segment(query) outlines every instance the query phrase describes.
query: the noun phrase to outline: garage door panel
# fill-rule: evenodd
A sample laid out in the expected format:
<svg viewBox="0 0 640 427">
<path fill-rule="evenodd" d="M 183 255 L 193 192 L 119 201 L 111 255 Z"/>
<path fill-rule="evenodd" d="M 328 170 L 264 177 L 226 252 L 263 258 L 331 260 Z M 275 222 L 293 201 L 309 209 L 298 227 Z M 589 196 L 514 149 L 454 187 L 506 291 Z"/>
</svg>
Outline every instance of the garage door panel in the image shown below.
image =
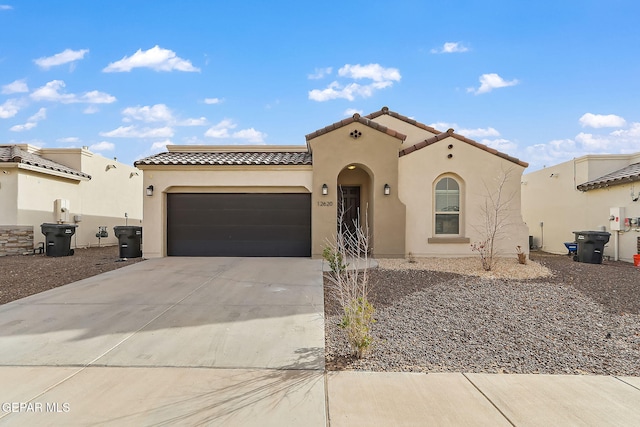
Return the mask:
<svg viewBox="0 0 640 427">
<path fill-rule="evenodd" d="M 186 193 L 184 194 L 169 194 L 167 198 L 167 254 L 179 256 L 310 256 L 311 238 L 311 194 L 204 194 Z"/>
</svg>

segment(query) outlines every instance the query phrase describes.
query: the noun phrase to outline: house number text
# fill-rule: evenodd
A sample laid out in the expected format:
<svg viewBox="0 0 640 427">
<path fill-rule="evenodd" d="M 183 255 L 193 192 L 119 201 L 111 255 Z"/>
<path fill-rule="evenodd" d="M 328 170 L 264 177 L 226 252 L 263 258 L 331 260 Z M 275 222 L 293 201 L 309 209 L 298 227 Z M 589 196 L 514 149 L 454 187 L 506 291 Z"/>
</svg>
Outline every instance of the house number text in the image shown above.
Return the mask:
<svg viewBox="0 0 640 427">
<path fill-rule="evenodd" d="M 329 207 L 333 206 L 333 202 L 329 201 L 328 202 L 322 201 L 318 201 L 317 204 L 319 206 Z"/>
</svg>

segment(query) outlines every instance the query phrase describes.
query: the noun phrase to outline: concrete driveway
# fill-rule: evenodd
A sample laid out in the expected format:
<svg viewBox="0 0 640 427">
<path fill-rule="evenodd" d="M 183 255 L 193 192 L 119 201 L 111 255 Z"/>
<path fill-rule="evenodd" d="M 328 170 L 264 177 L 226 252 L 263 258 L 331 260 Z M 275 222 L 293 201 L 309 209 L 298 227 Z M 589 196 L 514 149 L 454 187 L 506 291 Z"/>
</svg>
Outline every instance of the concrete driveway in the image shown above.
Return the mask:
<svg viewBox="0 0 640 427">
<path fill-rule="evenodd" d="M 150 260 L 0 306 L 0 424 L 14 425 L 160 424 L 325 425 L 323 292 L 320 260 L 304 259 L 252 258 L 163 258 Z"/>
</svg>

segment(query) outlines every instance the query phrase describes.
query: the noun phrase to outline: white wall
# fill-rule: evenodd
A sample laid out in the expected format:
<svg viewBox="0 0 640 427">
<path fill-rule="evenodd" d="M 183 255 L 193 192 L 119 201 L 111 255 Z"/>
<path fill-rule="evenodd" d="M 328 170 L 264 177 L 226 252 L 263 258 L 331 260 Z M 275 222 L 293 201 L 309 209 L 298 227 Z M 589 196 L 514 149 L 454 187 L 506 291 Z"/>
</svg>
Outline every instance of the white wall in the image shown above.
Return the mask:
<svg viewBox="0 0 640 427">
<path fill-rule="evenodd" d="M 547 252 L 561 254 L 568 253 L 563 242 L 572 242 L 575 238 L 574 231 L 599 231 L 602 227 L 610 233 L 609 215 L 611 207 L 624 207 L 626 217 L 640 217 L 640 202 L 633 202 L 629 194 L 634 186 L 636 194 L 640 189 L 640 183 L 617 185 L 601 189 L 595 189 L 584 192 L 577 190 L 576 186 L 628 166 L 631 158 L 627 156 L 626 161 L 621 163 L 619 156 L 613 156 L 609 164 L 604 156 L 588 156 L 543 169 L 523 176 L 522 195 L 522 203 L 523 217 L 529 228 L 530 235 L 534 236 L 535 245 Z M 637 251 L 637 238 L 640 232 L 630 229 L 619 236 L 619 256 L 621 260 L 631 262 Z M 614 235 L 605 248 L 604 255 L 614 257 Z"/>
</svg>

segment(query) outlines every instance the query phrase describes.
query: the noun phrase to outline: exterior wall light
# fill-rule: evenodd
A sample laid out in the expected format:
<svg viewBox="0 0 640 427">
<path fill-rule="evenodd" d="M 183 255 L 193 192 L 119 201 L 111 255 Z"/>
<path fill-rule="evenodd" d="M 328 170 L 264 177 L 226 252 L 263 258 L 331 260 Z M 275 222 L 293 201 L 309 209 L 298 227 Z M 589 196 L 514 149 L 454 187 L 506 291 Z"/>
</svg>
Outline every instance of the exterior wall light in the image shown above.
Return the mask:
<svg viewBox="0 0 640 427">
<path fill-rule="evenodd" d="M 387 184 L 385 184 L 384 187 L 384 195 L 390 195 L 390 186 Z"/>
<path fill-rule="evenodd" d="M 153 185 L 149 185 L 146 189 L 146 195 L 148 196 L 152 196 L 153 194 L 154 189 Z"/>
<path fill-rule="evenodd" d="M 322 195 L 328 195 L 328 188 L 327 184 L 323 184 L 322 189 Z"/>
</svg>

